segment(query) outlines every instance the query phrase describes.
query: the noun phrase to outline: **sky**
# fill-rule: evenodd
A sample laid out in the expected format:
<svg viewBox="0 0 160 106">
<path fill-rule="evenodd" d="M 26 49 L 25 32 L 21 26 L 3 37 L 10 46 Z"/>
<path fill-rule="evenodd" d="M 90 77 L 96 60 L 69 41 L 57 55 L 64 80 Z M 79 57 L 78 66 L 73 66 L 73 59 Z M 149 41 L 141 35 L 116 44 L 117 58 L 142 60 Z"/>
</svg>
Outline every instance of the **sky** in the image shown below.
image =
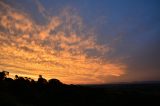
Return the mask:
<svg viewBox="0 0 160 106">
<path fill-rule="evenodd" d="M 160 11 L 160 0 L 24 0 L 26 1 L 18 0 L 0 0 L 0 70 L 6 70 L 10 72 L 10 77 L 14 77 L 15 75 L 31 77 L 36 80 L 40 74 L 47 79 L 56 78 L 67 84 L 100 84 L 109 83 L 128 82 L 151 81 L 160 80 Z"/>
</svg>

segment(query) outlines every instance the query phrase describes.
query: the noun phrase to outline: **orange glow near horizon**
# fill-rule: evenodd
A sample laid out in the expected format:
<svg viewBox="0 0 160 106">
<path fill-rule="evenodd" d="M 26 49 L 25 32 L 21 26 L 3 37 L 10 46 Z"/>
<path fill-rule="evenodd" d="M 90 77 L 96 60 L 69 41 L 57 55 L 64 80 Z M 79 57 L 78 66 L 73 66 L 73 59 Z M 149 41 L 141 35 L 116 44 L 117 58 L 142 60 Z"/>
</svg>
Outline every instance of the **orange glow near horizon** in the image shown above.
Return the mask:
<svg viewBox="0 0 160 106">
<path fill-rule="evenodd" d="M 4 3 L 0 2 L 0 6 L 6 11 L 0 11 L 0 26 L 3 27 L 3 31 L 0 32 L 0 70 L 6 70 L 10 72 L 11 76 L 18 75 L 30 77 L 36 79 L 40 73 L 42 75 L 47 79 L 54 78 L 60 79 L 62 82 L 70 84 L 80 84 L 99 83 L 103 83 L 108 82 L 105 80 L 107 76 L 120 76 L 125 74 L 125 65 L 119 62 L 112 62 L 109 60 L 103 58 L 108 55 L 106 54 L 111 51 L 112 48 L 106 45 L 98 44 L 97 41 L 95 32 L 91 28 L 87 28 L 83 23 L 83 21 L 81 17 L 77 15 L 69 13 L 68 9 L 64 9 L 58 16 L 51 16 L 47 18 L 48 22 L 44 25 L 37 24 L 28 14 L 20 11 L 16 11 L 15 9 Z"/>
</svg>

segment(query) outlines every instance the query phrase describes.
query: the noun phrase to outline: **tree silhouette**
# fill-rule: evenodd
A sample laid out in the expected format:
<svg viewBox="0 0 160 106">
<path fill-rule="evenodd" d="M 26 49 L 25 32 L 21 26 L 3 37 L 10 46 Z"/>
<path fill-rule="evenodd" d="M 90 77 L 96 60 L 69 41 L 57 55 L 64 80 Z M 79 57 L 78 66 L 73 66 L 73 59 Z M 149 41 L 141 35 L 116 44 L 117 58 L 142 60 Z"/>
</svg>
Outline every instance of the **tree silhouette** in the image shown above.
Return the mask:
<svg viewBox="0 0 160 106">
<path fill-rule="evenodd" d="M 47 80 L 46 79 L 41 76 L 43 75 L 39 75 L 38 82 L 36 83 L 45 84 L 47 83 Z"/>
<path fill-rule="evenodd" d="M 50 86 L 59 87 L 63 85 L 62 81 L 61 83 L 60 80 L 56 79 L 50 79 L 48 82 Z"/>
<path fill-rule="evenodd" d="M 9 74 L 9 72 L 7 71 L 3 71 L 1 72 L 0 73 L 0 80 L 4 80 Z"/>
<path fill-rule="evenodd" d="M 5 106 L 3 105 L 12 106 L 20 106 L 24 105 L 29 106 L 48 106 L 52 105 L 59 106 L 81 106 L 83 105 L 94 106 L 109 105 L 107 106 L 117 105 L 121 105 L 125 104 L 129 105 L 133 103 L 138 103 L 148 104 L 149 102 L 153 105 L 154 104 L 159 103 L 160 92 L 160 85 L 126 85 L 115 85 L 107 86 L 108 88 L 107 89 L 101 88 L 94 86 L 93 88 L 88 86 L 72 85 L 63 84 L 60 80 L 56 79 L 51 79 L 47 81 L 46 79 L 41 76 L 43 75 L 39 75 L 38 81 L 34 81 L 33 79 L 26 77 L 22 77 L 17 75 L 16 74 L 14 79 L 10 78 L 8 78 L 9 72 L 5 71 L 1 71 L 3 72 L 0 72 L 0 106 Z"/>
</svg>

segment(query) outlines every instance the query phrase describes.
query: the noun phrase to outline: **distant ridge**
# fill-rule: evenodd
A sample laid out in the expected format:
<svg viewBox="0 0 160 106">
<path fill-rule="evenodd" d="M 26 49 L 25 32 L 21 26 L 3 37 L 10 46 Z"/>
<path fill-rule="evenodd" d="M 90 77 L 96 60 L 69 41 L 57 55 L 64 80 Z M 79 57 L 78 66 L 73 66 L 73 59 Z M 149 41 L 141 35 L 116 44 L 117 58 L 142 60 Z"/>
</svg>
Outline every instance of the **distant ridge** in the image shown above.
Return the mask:
<svg viewBox="0 0 160 106">
<path fill-rule="evenodd" d="M 136 81 L 132 82 L 117 82 L 113 83 L 101 84 L 85 84 L 80 86 L 96 87 L 97 89 L 97 87 L 100 88 L 98 87 L 103 88 L 109 87 L 116 86 L 131 85 L 160 85 L 160 81 Z"/>
</svg>

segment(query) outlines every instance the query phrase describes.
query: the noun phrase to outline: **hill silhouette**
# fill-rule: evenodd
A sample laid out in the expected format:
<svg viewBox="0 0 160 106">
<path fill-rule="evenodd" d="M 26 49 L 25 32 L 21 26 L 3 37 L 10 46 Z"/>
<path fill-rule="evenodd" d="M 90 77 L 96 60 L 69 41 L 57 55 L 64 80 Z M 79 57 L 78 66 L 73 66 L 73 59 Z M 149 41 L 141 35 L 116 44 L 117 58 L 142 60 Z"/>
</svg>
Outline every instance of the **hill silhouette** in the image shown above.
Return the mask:
<svg viewBox="0 0 160 106">
<path fill-rule="evenodd" d="M 33 79 L 26 77 L 21 77 L 17 75 L 16 74 L 14 79 L 8 77 L 9 73 L 9 72 L 5 71 L 1 71 L 3 72 L 0 72 L 0 106 L 52 106 L 50 105 L 57 106 L 86 106 L 84 105 L 91 106 L 102 106 L 107 105 L 105 106 L 122 105 L 145 105 L 143 104 L 151 105 L 155 105 L 160 104 L 159 102 L 160 94 L 160 84 L 115 84 L 104 86 L 106 87 L 100 86 L 102 87 L 93 86 L 71 85 L 73 84 L 69 85 L 63 83 L 59 80 L 57 79 L 53 79 L 47 80 L 40 75 L 37 81 L 34 81 Z"/>
</svg>

